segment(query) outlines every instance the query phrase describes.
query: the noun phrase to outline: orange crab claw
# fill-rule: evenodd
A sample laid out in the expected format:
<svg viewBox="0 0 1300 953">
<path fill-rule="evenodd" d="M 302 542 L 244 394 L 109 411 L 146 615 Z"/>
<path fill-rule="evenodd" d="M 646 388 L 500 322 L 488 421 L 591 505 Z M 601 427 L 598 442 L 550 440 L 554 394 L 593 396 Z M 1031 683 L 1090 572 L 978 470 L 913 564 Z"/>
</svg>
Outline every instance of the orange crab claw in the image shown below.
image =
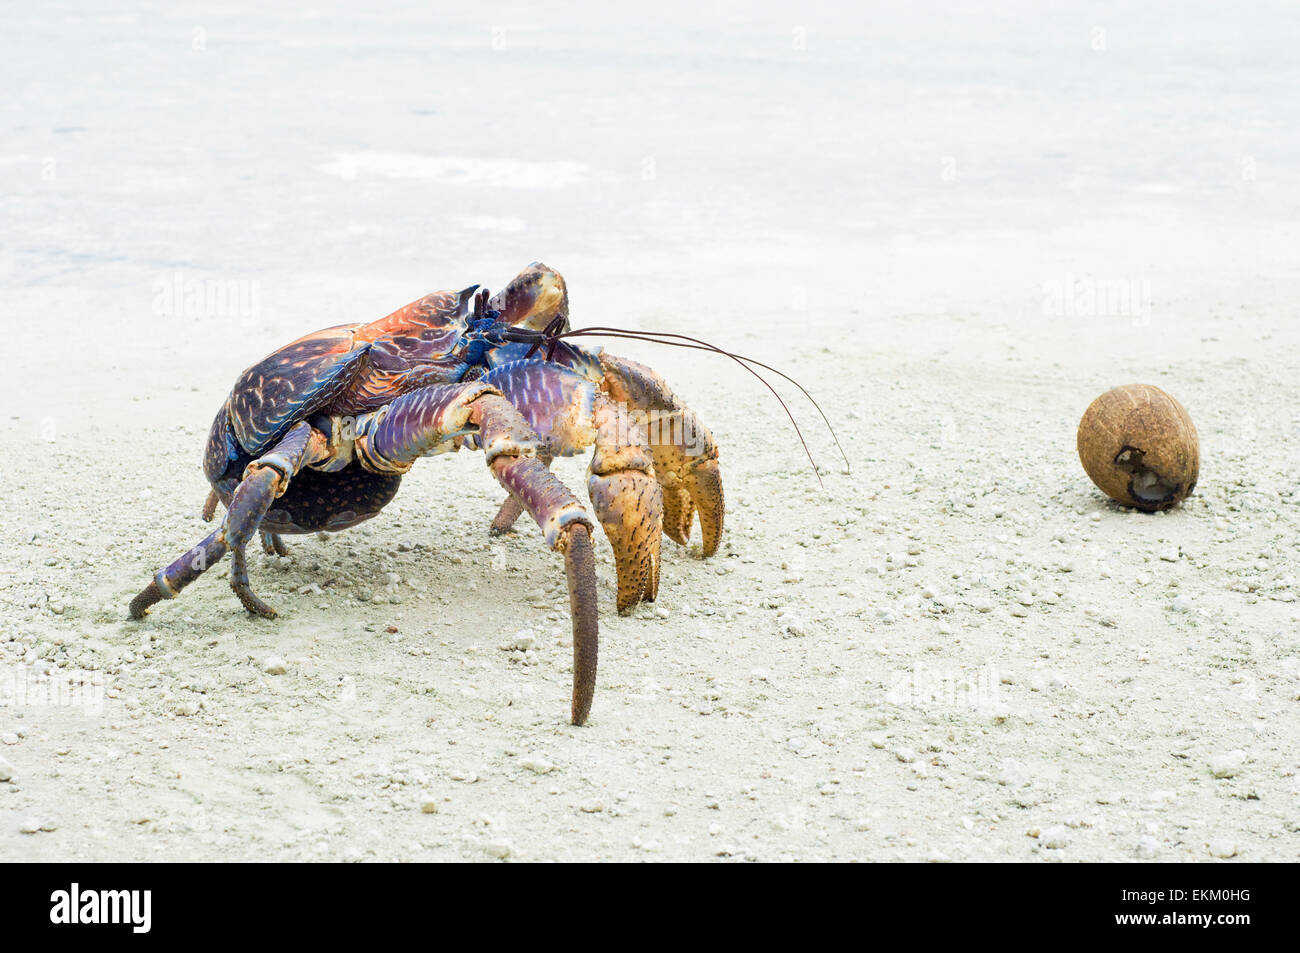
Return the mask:
<svg viewBox="0 0 1300 953">
<path fill-rule="evenodd" d="M 725 503 L 721 477 L 716 457 L 716 448 L 712 449 L 712 456 L 694 457 L 678 443 L 660 441 L 651 444 L 655 465 L 655 473 L 663 487 L 664 507 L 664 532 L 677 543 L 684 545 L 688 543 L 694 518 L 698 511 L 702 537 L 702 555 L 707 557 L 715 554 L 720 543 L 724 522 Z"/>
<path fill-rule="evenodd" d="M 621 407 L 603 395 L 595 397 L 592 419 L 596 430 L 596 451 L 589 466 L 588 494 L 614 551 L 618 581 L 617 609 L 621 613 L 629 612 L 639 601 L 654 601 L 658 589 L 663 500 L 661 488 L 654 475 L 652 451 L 648 444 L 644 428 Z"/>
<path fill-rule="evenodd" d="M 702 538 L 702 556 L 713 556 L 718 549 L 723 531 L 725 504 L 718 459 L 718 447 L 711 433 L 694 412 L 678 399 L 659 375 L 644 365 L 603 352 L 600 359 L 604 374 L 603 389 L 610 399 L 644 416 L 648 443 L 653 459 L 654 474 L 663 489 L 663 532 L 680 545 L 687 545 L 695 515 L 699 514 Z"/>
<path fill-rule="evenodd" d="M 617 608 L 620 613 L 627 613 L 641 601 L 654 601 L 658 590 L 660 555 L 660 527 L 662 516 L 662 499 L 659 486 L 652 476 L 640 471 L 625 470 L 607 475 L 591 474 L 588 484 L 590 498 L 614 552 L 618 584 Z"/>
</svg>

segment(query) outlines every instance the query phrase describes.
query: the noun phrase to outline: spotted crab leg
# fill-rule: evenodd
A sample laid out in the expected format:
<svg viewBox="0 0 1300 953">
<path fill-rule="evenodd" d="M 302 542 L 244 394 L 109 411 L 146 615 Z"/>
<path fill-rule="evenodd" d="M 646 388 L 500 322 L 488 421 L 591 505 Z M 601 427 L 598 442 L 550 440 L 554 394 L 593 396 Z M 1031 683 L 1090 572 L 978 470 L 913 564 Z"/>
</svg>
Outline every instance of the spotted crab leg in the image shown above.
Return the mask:
<svg viewBox="0 0 1300 953">
<path fill-rule="evenodd" d="M 291 551 L 285 543 L 279 534 L 262 531 L 260 534 L 263 551 L 267 554 L 283 557 L 290 555 Z"/>
<path fill-rule="evenodd" d="M 518 518 L 523 512 L 524 508 L 522 502 L 516 497 L 510 494 L 503 502 L 489 528 L 489 534 L 493 536 L 501 536 L 510 532 Z M 542 455 L 538 457 L 548 468 L 552 461 L 551 456 Z"/>
<path fill-rule="evenodd" d="M 291 551 L 285 543 L 279 534 L 263 531 L 259 533 L 263 550 L 266 554 L 283 557 L 291 555 Z M 202 519 L 206 522 L 211 522 L 214 517 L 217 506 L 220 502 L 220 496 L 214 488 L 207 496 L 201 512 Z"/>
<path fill-rule="evenodd" d="M 249 613 L 273 618 L 277 612 L 253 594 L 248 578 L 245 549 L 273 500 L 282 495 L 299 468 L 324 453 L 325 436 L 303 421 L 289 431 L 270 451 L 248 465 L 243 479 L 233 494 L 222 526 L 177 560 L 156 574 L 153 581 L 132 600 L 129 609 L 132 618 L 142 619 L 151 606 L 164 599 L 171 599 L 230 551 L 232 561 L 229 583 Z"/>
<path fill-rule="evenodd" d="M 549 453 L 568 456 L 595 445 L 588 473 L 588 489 L 591 502 L 614 552 L 618 581 L 617 607 L 626 614 L 641 601 L 654 601 L 658 590 L 663 502 L 644 428 L 620 406 L 599 391 L 593 382 L 577 371 L 541 360 L 524 360 L 498 366 L 482 378 L 502 392 L 544 440 Z"/>
<path fill-rule="evenodd" d="M 461 447 L 468 436 L 483 451 L 494 477 L 538 523 L 549 546 L 565 555 L 573 631 L 574 669 L 571 709 L 571 723 L 581 726 L 589 716 L 595 689 L 598 654 L 598 625 L 594 560 L 591 547 L 592 520 L 572 492 L 549 469 L 541 457 L 546 448 L 542 440 L 516 408 L 499 391 L 482 381 L 451 385 L 435 385 L 405 394 L 383 409 L 358 421 L 355 449 L 364 467 L 381 472 L 404 473 L 420 456 Z"/>
<path fill-rule="evenodd" d="M 193 548 L 159 572 L 146 588 L 133 599 L 129 607 L 130 616 L 137 620 L 143 618 L 152 606 L 161 600 L 175 598 L 177 594 L 228 553 L 228 546 L 220 529 L 212 532 Z"/>
</svg>

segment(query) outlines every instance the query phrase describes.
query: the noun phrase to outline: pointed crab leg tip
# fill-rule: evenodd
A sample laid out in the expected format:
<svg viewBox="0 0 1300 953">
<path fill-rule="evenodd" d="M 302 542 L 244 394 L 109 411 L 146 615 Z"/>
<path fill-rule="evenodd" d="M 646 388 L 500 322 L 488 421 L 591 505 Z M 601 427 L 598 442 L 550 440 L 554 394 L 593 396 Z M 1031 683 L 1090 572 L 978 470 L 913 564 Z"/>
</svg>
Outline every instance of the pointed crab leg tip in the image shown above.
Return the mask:
<svg viewBox="0 0 1300 953">
<path fill-rule="evenodd" d="M 594 696 L 598 658 L 598 623 L 595 566 L 589 527 L 582 523 L 573 523 L 567 531 L 567 539 L 564 547 L 573 631 L 574 669 L 571 709 L 571 724 L 581 726 L 587 721 Z"/>
<path fill-rule="evenodd" d="M 134 620 L 139 620 L 144 618 L 148 612 L 150 607 L 162 600 L 163 594 L 154 580 L 140 593 L 133 599 L 129 606 L 130 617 Z"/>
<path fill-rule="evenodd" d="M 501 536 L 510 532 L 518 518 L 524 510 L 523 504 L 515 495 L 511 494 L 504 501 L 489 528 L 489 535 L 494 536 Z"/>
</svg>

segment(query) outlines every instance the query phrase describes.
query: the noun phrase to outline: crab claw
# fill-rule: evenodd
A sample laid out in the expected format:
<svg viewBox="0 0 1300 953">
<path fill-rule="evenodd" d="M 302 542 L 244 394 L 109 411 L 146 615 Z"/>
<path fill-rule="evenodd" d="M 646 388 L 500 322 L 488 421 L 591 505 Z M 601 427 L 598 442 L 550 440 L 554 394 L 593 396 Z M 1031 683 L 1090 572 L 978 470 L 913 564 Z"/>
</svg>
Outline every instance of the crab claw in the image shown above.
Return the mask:
<svg viewBox="0 0 1300 953">
<path fill-rule="evenodd" d="M 664 512 L 663 531 L 676 543 L 687 545 L 695 515 L 699 515 L 702 538 L 702 556 L 713 556 L 718 549 L 724 526 L 724 495 L 718 461 L 719 450 L 712 434 L 692 410 L 680 401 L 657 372 L 634 361 L 601 352 L 600 360 L 604 373 L 604 389 L 610 398 L 644 416 L 649 446 L 653 456 L 655 475 L 662 487 Z"/>
<path fill-rule="evenodd" d="M 602 395 L 595 395 L 592 418 L 596 431 L 596 449 L 590 464 L 588 486 L 590 499 L 614 551 L 618 582 L 617 608 L 620 613 L 627 613 L 640 601 L 654 601 L 658 588 L 663 501 L 661 488 L 654 475 L 652 454 L 643 428 L 621 407 Z"/>
<path fill-rule="evenodd" d="M 664 508 L 664 532 L 678 544 L 687 545 L 694 517 L 698 511 L 702 537 L 701 553 L 706 557 L 714 555 L 719 546 L 724 520 L 724 496 L 721 478 L 714 447 L 711 456 L 692 456 L 680 445 L 669 443 L 654 443 L 652 447 L 656 474 L 663 488 Z"/>
<path fill-rule="evenodd" d="M 589 496 L 614 552 L 618 585 L 616 606 L 620 613 L 627 613 L 641 601 L 654 602 L 658 590 L 660 558 L 660 524 L 662 516 L 661 490 L 653 477 L 633 469 L 606 475 L 592 474 L 588 482 Z"/>
</svg>

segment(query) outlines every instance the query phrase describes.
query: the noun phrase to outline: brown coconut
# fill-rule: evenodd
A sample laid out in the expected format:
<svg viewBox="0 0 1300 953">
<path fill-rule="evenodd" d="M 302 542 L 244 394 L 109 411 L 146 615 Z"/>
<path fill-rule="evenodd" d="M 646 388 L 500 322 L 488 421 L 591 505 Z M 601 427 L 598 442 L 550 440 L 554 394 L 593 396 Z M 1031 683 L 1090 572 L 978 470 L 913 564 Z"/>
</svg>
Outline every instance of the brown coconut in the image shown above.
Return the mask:
<svg viewBox="0 0 1300 953">
<path fill-rule="evenodd" d="M 1077 443 L 1080 459 L 1087 474 L 1100 489 L 1117 502 L 1146 511 L 1163 510 L 1184 500 L 1195 488 L 1199 472 L 1199 439 L 1188 413 L 1176 399 L 1155 386 L 1136 384 L 1114 388 L 1098 397 L 1085 412 L 1078 429 Z"/>
</svg>

